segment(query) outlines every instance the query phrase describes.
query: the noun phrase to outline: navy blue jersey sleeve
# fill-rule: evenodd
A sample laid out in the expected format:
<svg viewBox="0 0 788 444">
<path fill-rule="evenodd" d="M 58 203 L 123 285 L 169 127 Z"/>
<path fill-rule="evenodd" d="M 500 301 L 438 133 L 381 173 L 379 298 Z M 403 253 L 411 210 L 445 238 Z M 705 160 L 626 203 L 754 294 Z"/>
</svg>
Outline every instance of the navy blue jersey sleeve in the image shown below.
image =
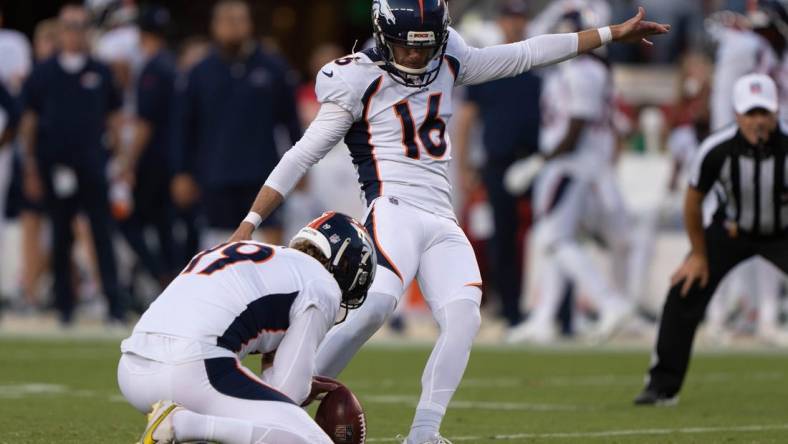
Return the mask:
<svg viewBox="0 0 788 444">
<path fill-rule="evenodd" d="M 0 82 L 0 107 L 4 110 L 7 115 L 7 128 L 14 131 L 19 122 L 20 116 L 20 110 L 17 102 L 10 94 L 4 86 Z"/>
</svg>

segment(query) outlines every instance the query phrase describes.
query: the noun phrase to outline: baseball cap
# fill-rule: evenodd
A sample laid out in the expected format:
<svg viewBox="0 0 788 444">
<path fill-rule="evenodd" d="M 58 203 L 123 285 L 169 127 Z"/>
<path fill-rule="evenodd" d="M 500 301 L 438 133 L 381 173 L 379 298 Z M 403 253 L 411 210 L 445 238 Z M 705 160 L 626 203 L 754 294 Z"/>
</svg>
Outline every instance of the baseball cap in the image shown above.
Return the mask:
<svg viewBox="0 0 788 444">
<path fill-rule="evenodd" d="M 753 109 L 758 108 L 763 108 L 773 113 L 778 111 L 778 96 L 776 86 L 774 82 L 769 76 L 762 74 L 749 74 L 742 77 L 735 83 L 733 93 L 733 100 L 734 108 L 737 114 L 744 114 Z"/>
</svg>

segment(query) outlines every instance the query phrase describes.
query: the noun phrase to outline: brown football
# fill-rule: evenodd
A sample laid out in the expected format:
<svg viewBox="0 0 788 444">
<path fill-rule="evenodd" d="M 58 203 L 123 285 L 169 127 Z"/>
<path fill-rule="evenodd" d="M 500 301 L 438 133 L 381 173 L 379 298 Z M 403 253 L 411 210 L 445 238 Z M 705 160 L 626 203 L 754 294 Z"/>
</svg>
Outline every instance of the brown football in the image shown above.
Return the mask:
<svg viewBox="0 0 788 444">
<path fill-rule="evenodd" d="M 366 442 L 366 419 L 361 404 L 352 392 L 346 386 L 341 386 L 326 395 L 318 407 L 315 418 L 317 423 L 336 444 L 362 444 Z"/>
</svg>

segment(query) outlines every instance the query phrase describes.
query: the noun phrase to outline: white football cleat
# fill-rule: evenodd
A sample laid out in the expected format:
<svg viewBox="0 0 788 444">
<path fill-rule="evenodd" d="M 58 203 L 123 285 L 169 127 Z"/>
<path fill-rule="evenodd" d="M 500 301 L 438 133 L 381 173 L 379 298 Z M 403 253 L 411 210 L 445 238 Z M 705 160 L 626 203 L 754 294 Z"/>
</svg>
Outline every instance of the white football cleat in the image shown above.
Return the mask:
<svg viewBox="0 0 788 444">
<path fill-rule="evenodd" d="M 401 443 L 404 444 L 452 444 L 452 442 L 436 433 L 432 438 L 429 439 L 429 440 L 418 443 L 413 443 L 413 442 L 406 439 Z"/>
<path fill-rule="evenodd" d="M 140 440 L 137 444 L 169 444 L 175 442 L 175 434 L 173 424 L 173 413 L 177 410 L 183 408 L 171 401 L 159 401 L 152 406 L 152 411 L 148 415 L 148 425 Z"/>
<path fill-rule="evenodd" d="M 505 338 L 505 342 L 509 344 L 525 343 L 529 343 L 541 345 L 546 345 L 555 342 L 557 337 L 556 327 L 551 323 L 546 324 L 526 321 L 524 321 L 519 324 L 509 329 Z"/>
</svg>

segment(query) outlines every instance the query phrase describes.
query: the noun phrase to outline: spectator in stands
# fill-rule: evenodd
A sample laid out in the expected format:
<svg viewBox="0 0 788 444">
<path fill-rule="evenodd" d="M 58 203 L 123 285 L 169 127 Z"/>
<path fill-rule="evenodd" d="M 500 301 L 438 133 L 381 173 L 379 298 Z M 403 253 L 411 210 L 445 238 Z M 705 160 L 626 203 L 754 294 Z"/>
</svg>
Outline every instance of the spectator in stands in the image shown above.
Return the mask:
<svg viewBox="0 0 788 444">
<path fill-rule="evenodd" d="M 108 68 L 92 59 L 88 53 L 87 34 L 89 22 L 87 11 L 80 5 L 68 4 L 61 9 L 59 17 L 60 53 L 36 66 L 25 85 L 23 94 L 24 116 L 21 131 L 24 147 L 24 186 L 27 197 L 34 201 L 44 198 L 52 221 L 53 235 L 53 261 L 56 305 L 63 325 L 70 325 L 73 319 L 75 299 L 71 276 L 72 222 L 79 210 L 83 210 L 89 218 L 100 271 L 103 290 L 109 302 L 109 322 L 116 323 L 125 321 L 125 305 L 119 289 L 112 237 L 112 230 L 105 171 L 108 154 L 106 142 L 116 140 L 113 123 L 121 101 Z"/>
<path fill-rule="evenodd" d="M 279 159 L 274 133 L 278 126 L 284 126 L 292 142 L 300 139 L 301 133 L 289 68 L 277 57 L 264 51 L 252 37 L 253 32 L 250 7 L 246 2 L 239 0 L 221 0 L 213 9 L 212 28 L 215 46 L 209 55 L 192 69 L 178 94 L 174 126 L 174 146 L 176 157 L 176 175 L 173 182 L 173 199 L 178 206 L 186 207 L 195 203 L 199 197 L 209 231 L 201 243 L 211 245 L 225 240 L 248 211 L 248 202 L 254 199 L 262 183 Z M 281 244 L 281 221 L 274 217 L 266 220 L 263 233 L 266 241 Z"/>
<path fill-rule="evenodd" d="M 170 23 L 169 11 L 156 5 L 142 10 L 139 18 L 140 44 L 145 60 L 136 82 L 136 114 L 133 141 L 121 160 L 117 179 L 119 183 L 133 189 L 133 207 L 130 216 L 120 224 L 126 238 L 145 267 L 164 287 L 168 284 L 177 266 L 174 262 L 174 244 L 172 230 L 173 220 L 172 207 L 169 193 L 161 191 L 168 190 L 171 179 L 170 154 L 170 121 L 176 73 L 174 57 L 167 51 L 165 36 Z M 156 245 L 150 245 L 145 236 L 146 228 L 152 228 L 157 236 Z"/>
<path fill-rule="evenodd" d="M 467 88 L 467 102 L 459 109 L 455 147 L 455 154 L 460 170 L 460 181 L 468 190 L 477 177 L 477 173 L 468 160 L 470 136 L 473 127 L 479 122 L 483 127 L 483 143 L 486 160 L 478 175 L 486 188 L 489 201 L 493 209 L 494 231 L 490 247 L 492 281 L 501 299 L 503 315 L 511 326 L 520 322 L 522 317 L 519 300 L 521 283 L 521 248 L 522 242 L 518 241 L 518 200 L 505 189 L 503 179 L 506 171 L 514 162 L 535 152 L 538 147 L 540 114 L 539 105 L 541 82 L 532 72 L 513 77 Z M 527 22 L 527 4 L 521 0 L 515 0 L 504 3 L 498 22 L 506 43 L 512 43 L 522 40 Z"/>
</svg>

